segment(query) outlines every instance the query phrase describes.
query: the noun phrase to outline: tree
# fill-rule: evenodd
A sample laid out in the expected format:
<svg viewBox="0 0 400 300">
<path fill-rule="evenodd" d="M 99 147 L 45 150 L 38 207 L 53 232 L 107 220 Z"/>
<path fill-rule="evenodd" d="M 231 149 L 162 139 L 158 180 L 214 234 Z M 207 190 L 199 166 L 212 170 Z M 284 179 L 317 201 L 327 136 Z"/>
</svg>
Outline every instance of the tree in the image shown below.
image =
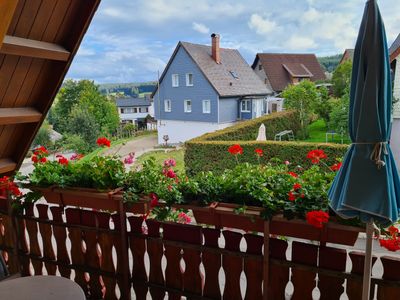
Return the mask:
<svg viewBox="0 0 400 300">
<path fill-rule="evenodd" d="M 318 89 L 319 95 L 316 102 L 314 107 L 313 110 L 316 114 L 325 121 L 325 124 L 329 125 L 330 118 L 330 114 L 333 108 L 334 100 L 330 98 L 329 94 L 329 90 L 325 87 L 323 86 Z"/>
<path fill-rule="evenodd" d="M 308 136 L 307 127 L 310 121 L 312 113 L 314 113 L 314 110 L 317 105 L 320 96 L 316 87 L 314 83 L 305 79 L 298 84 L 289 86 L 282 92 L 282 96 L 285 98 L 284 105 L 286 109 L 294 109 L 298 111 L 299 115 L 298 115 L 301 125 L 301 132 L 302 138 L 306 138 Z"/>
<path fill-rule="evenodd" d="M 50 134 L 51 128 L 48 122 L 46 121 L 45 121 L 40 128 L 32 144 L 33 147 L 42 146 L 48 148 L 53 145 L 52 144 L 51 138 Z"/>
<path fill-rule="evenodd" d="M 101 135 L 109 135 L 115 132 L 120 122 L 118 112 L 116 106 L 114 102 L 108 100 L 107 97 L 99 93 L 96 86 L 92 82 L 92 86 L 90 88 L 83 90 L 80 96 L 79 106 L 87 110 L 94 118 L 99 127 Z"/>
<path fill-rule="evenodd" d="M 331 113 L 330 116 L 329 128 L 334 131 L 338 133 L 340 133 L 346 136 L 349 134 L 349 126 L 348 122 L 349 116 L 349 106 L 350 100 L 349 93 L 349 89 L 346 89 L 346 90 L 343 96 L 335 102 Z"/>
<path fill-rule="evenodd" d="M 71 112 L 70 117 L 70 121 L 68 125 L 68 133 L 74 135 L 80 136 L 87 145 L 87 148 L 94 148 L 96 145 L 96 141 L 100 134 L 99 126 L 94 116 L 84 107 L 79 106 L 75 106 Z"/>
<path fill-rule="evenodd" d="M 338 66 L 334 72 L 332 77 L 333 91 L 335 97 L 340 98 L 345 95 L 346 92 L 348 92 L 350 85 L 352 69 L 352 61 L 348 60 Z"/>
<path fill-rule="evenodd" d="M 109 135 L 114 133 L 119 124 L 119 116 L 114 102 L 109 100 L 99 92 L 98 86 L 92 81 L 86 80 L 77 81 L 71 80 L 67 80 L 64 84 L 57 96 L 55 104 L 49 116 L 49 119 L 56 130 L 63 134 L 67 133 L 76 134 L 80 134 L 70 130 L 69 124 L 71 119 L 71 115 L 76 107 L 82 108 L 84 110 L 89 114 L 93 116 L 93 119 L 97 125 L 98 133 L 104 135 Z"/>
</svg>

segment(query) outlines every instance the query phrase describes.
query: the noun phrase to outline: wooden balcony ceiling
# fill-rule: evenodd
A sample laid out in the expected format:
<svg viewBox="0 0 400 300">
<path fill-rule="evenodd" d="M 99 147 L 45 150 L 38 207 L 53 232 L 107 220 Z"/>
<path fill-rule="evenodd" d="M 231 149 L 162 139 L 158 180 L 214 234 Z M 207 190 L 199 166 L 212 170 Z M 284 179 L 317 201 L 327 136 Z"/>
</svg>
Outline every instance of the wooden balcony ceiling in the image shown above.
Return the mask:
<svg viewBox="0 0 400 300">
<path fill-rule="evenodd" d="M 1 0 L 0 5 L 0 174 L 12 175 L 21 165 L 33 139 L 44 119 L 50 107 L 97 8 L 101 0 Z"/>
</svg>

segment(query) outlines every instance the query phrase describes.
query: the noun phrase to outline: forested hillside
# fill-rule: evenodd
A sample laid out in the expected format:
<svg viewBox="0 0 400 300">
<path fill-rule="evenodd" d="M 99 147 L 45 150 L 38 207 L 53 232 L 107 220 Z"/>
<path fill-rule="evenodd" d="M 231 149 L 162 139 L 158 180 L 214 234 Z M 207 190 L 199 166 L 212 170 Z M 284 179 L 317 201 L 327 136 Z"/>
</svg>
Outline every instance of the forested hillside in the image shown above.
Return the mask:
<svg viewBox="0 0 400 300">
<path fill-rule="evenodd" d="M 342 57 L 342 54 L 337 54 L 337 55 L 321 57 L 318 57 L 318 60 L 321 65 L 325 71 L 332 73 L 335 70 L 339 63 Z"/>
</svg>

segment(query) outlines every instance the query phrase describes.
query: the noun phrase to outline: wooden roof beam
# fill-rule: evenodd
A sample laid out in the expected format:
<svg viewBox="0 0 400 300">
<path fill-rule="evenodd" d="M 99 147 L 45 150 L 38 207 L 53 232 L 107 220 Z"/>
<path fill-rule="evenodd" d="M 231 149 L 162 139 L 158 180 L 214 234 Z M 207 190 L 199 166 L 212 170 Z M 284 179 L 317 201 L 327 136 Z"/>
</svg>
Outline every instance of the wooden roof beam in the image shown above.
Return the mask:
<svg viewBox="0 0 400 300">
<path fill-rule="evenodd" d="M 0 159 L 0 174 L 4 174 L 7 173 L 12 172 L 16 169 L 17 165 L 14 161 L 8 158 L 2 158 L 4 159 Z"/>
<path fill-rule="evenodd" d="M 11 0 L 7 1 L 0 1 L 0 48 L 1 48 L 3 41 L 11 22 L 18 2 L 17 0 Z"/>
<path fill-rule="evenodd" d="M 0 53 L 13 55 L 22 56 L 52 60 L 61 61 L 68 61 L 71 53 L 61 46 L 59 45 L 46 42 L 28 39 L 12 36 L 6 35 L 3 40 L 3 44 L 0 49 Z"/>
<path fill-rule="evenodd" d="M 35 109 L 31 107 L 24 107 L 22 108 L 0 108 L 0 125 L 18 124 L 29 123 L 35 123 L 40 121 L 42 117 L 41 113 Z"/>
</svg>

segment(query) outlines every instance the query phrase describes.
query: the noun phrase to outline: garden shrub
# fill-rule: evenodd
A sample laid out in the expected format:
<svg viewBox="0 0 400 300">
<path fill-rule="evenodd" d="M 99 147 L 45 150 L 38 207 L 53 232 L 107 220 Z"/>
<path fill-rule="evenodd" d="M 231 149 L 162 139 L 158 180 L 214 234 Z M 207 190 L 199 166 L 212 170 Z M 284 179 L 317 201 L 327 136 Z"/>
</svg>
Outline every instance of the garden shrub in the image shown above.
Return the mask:
<svg viewBox="0 0 400 300">
<path fill-rule="evenodd" d="M 296 111 L 285 111 L 272 114 L 255 119 L 243 122 L 225 129 L 210 133 L 204 135 L 186 142 L 185 157 L 184 156 L 186 170 L 188 175 L 194 175 L 204 171 L 212 171 L 218 174 L 222 173 L 226 169 L 233 169 L 236 165 L 236 161 L 232 159 L 231 155 L 228 151 L 229 146 L 239 144 L 243 147 L 245 155 L 239 155 L 240 162 L 247 162 L 255 164 L 261 163 L 266 164 L 273 158 L 283 161 L 288 161 L 304 167 L 310 167 L 311 163 L 306 157 L 308 152 L 317 148 L 323 149 L 328 156 L 327 163 L 329 165 L 336 163 L 338 158 L 342 158 L 347 149 L 348 145 L 326 144 L 320 144 L 300 142 L 279 142 L 273 141 L 275 134 L 284 130 L 293 130 L 295 135 L 300 129 L 300 124 Z M 260 124 L 264 124 L 266 128 L 266 134 L 268 141 L 256 141 Z M 263 149 L 264 155 L 260 158 L 257 157 L 254 152 L 257 148 Z"/>
<path fill-rule="evenodd" d="M 266 128 L 266 134 L 267 140 L 274 140 L 275 135 L 280 132 L 286 130 L 293 130 L 295 135 L 300 129 L 300 125 L 296 111 L 286 111 L 275 113 L 251 120 L 241 122 L 236 125 L 211 133 L 206 134 L 196 139 L 196 140 L 219 141 L 247 141 L 256 140 L 260 125 L 264 124 Z"/>
<path fill-rule="evenodd" d="M 238 156 L 239 162 L 246 162 L 254 164 L 266 164 L 272 159 L 277 159 L 283 162 L 288 161 L 292 164 L 299 165 L 307 168 L 311 166 L 311 162 L 307 157 L 308 152 L 315 149 L 323 149 L 328 157 L 325 162 L 329 166 L 335 164 L 337 160 L 343 157 L 349 145 L 327 144 L 321 144 L 301 142 L 251 141 L 204 141 L 200 139 L 195 139 L 186 143 L 185 160 L 186 171 L 188 175 L 194 175 L 204 171 L 212 171 L 218 174 L 222 173 L 226 169 L 233 169 L 237 164 L 228 151 L 229 147 L 234 144 L 241 144 L 244 154 Z M 254 151 L 259 148 L 262 149 L 264 153 L 262 157 L 258 158 Z"/>
</svg>

